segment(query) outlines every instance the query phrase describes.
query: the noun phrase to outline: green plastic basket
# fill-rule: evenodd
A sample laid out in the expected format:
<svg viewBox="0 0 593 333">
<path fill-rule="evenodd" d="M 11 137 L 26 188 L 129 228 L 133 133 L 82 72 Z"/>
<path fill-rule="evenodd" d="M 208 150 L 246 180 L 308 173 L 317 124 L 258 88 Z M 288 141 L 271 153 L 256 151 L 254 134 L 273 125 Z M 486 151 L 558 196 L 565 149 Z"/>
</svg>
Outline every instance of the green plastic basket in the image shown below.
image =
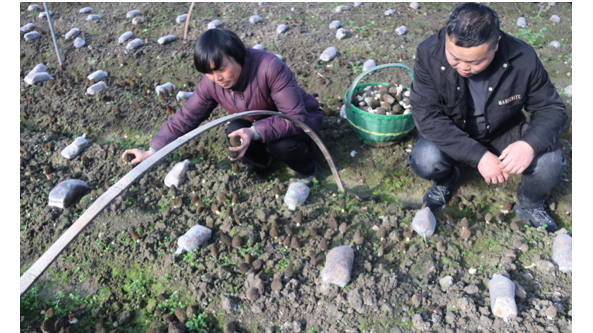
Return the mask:
<svg viewBox="0 0 593 333">
<path fill-rule="evenodd" d="M 352 84 L 351 88 L 346 91 L 344 97 L 346 104 L 346 113 L 348 121 L 362 142 L 366 144 L 377 145 L 386 145 L 395 143 L 414 129 L 415 124 L 411 113 L 399 115 L 384 115 L 372 114 L 362 110 L 352 104 L 352 99 L 353 93 L 357 93 L 361 90 L 368 86 L 387 85 L 389 83 L 379 82 L 357 84 L 363 77 L 375 71 L 386 68 L 402 68 L 408 71 L 411 79 L 410 84 L 413 80 L 413 73 L 410 68 L 402 64 L 397 63 L 377 66 L 359 75 Z"/>
</svg>

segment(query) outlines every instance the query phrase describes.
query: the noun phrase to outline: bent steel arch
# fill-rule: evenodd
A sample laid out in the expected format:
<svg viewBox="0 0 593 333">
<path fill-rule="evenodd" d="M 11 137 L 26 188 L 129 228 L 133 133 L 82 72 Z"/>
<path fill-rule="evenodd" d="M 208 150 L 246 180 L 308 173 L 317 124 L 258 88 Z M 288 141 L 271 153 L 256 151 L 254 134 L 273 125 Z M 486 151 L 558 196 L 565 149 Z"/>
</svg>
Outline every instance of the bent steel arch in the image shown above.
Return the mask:
<svg viewBox="0 0 593 333">
<path fill-rule="evenodd" d="M 152 155 L 129 172 L 95 201 L 76 221 L 28 270 L 20 277 L 20 295 L 22 296 L 60 254 L 82 231 L 92 221 L 115 199 L 125 191 L 129 186 L 176 149 L 203 133 L 228 121 L 248 116 L 262 115 L 277 116 L 292 121 L 311 137 L 320 149 L 327 161 L 340 191 L 344 193 L 344 188 L 329 152 L 318 136 L 304 123 L 287 115 L 278 112 L 257 110 L 234 114 L 217 119 L 197 128 L 190 132 L 178 138 Z"/>
</svg>

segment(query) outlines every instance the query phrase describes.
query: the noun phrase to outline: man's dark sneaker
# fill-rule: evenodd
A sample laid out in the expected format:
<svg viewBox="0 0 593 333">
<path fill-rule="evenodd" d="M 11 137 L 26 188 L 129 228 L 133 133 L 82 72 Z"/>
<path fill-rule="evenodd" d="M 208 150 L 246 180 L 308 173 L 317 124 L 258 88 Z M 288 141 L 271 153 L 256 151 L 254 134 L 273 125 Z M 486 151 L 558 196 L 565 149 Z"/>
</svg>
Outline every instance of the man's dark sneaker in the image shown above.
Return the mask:
<svg viewBox="0 0 593 333">
<path fill-rule="evenodd" d="M 554 220 L 550 217 L 544 209 L 543 204 L 536 208 L 530 209 L 522 207 L 520 203 L 517 203 L 514 207 L 514 212 L 517 217 L 526 222 L 528 222 L 534 227 L 545 226 L 546 230 L 550 232 L 554 232 L 559 229 L 557 225 Z"/>
<path fill-rule="evenodd" d="M 309 187 L 312 187 L 314 183 L 314 179 L 318 179 L 318 174 L 316 166 L 315 167 L 313 174 L 309 175 L 310 176 L 303 175 L 295 171 L 295 178 L 299 181 L 303 183 Z"/>
<path fill-rule="evenodd" d="M 460 170 L 455 166 L 452 176 L 448 182 L 444 185 L 437 185 L 435 182 L 425 194 L 422 200 L 423 204 L 427 203 L 431 211 L 435 212 L 441 209 L 447 202 L 447 197 L 452 189 L 456 186 L 460 178 Z"/>
</svg>

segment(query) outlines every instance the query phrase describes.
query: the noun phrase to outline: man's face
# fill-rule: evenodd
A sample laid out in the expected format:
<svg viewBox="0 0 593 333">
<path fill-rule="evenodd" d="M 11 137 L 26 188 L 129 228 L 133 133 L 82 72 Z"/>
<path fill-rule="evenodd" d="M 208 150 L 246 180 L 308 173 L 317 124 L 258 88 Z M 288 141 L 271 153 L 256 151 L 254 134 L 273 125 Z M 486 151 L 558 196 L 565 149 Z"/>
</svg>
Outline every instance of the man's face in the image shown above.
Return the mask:
<svg viewBox="0 0 593 333">
<path fill-rule="evenodd" d="M 210 74 L 206 73 L 205 75 L 212 81 L 224 88 L 227 89 L 233 86 L 237 81 L 241 73 L 242 68 L 240 64 L 235 61 L 234 58 L 225 56 L 223 60 L 219 69 L 214 71 Z M 214 67 L 214 63 L 211 63 L 211 66 Z"/>
<path fill-rule="evenodd" d="M 462 47 L 455 45 L 455 39 L 447 34 L 446 36 L 445 51 L 448 63 L 463 77 L 470 77 L 479 73 L 486 69 L 493 59 L 498 48 L 499 38 L 494 47 L 487 43 L 472 47 Z"/>
</svg>

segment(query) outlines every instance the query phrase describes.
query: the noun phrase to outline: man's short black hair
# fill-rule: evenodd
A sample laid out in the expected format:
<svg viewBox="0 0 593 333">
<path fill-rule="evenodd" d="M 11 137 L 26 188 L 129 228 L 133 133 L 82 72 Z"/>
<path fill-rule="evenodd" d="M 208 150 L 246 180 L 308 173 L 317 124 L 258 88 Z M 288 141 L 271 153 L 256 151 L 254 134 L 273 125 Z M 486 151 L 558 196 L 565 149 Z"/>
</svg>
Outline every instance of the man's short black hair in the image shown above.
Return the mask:
<svg viewBox="0 0 593 333">
<path fill-rule="evenodd" d="M 488 42 L 491 45 L 495 45 L 500 35 L 499 19 L 497 13 L 487 6 L 477 3 L 464 3 L 456 7 L 451 14 L 447 23 L 446 29 L 447 35 L 453 38 L 456 46 L 465 47 L 472 47 L 481 45 Z"/>
<path fill-rule="evenodd" d="M 218 70 L 222 63 L 224 56 L 232 57 L 238 63 L 242 66 L 245 64 L 246 50 L 245 46 L 237 34 L 229 30 L 216 28 L 208 30 L 201 35 L 196 44 L 194 51 L 194 64 L 197 70 L 203 74 L 210 73 L 215 70 Z M 210 66 L 213 62 L 214 67 Z"/>
</svg>

